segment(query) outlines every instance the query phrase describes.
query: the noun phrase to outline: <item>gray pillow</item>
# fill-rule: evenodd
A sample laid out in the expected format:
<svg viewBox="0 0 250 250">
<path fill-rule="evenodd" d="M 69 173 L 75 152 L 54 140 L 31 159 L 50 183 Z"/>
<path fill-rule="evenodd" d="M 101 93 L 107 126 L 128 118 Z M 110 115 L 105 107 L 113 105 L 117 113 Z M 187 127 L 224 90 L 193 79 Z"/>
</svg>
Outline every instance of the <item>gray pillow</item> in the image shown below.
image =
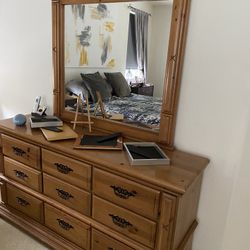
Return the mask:
<svg viewBox="0 0 250 250">
<path fill-rule="evenodd" d="M 103 101 L 107 101 L 110 100 L 111 96 L 112 88 L 110 84 L 101 76 L 99 72 L 95 72 L 97 73 L 85 74 L 81 73 L 81 76 L 85 85 L 87 88 L 92 98 L 93 102 L 97 102 L 97 98 L 96 91 L 99 91 Z"/>
<path fill-rule="evenodd" d="M 84 83 L 84 81 L 80 80 L 71 80 L 65 85 L 65 89 L 71 94 L 73 94 L 79 96 L 80 93 L 84 101 L 85 97 L 89 97 L 89 93 L 87 88 Z"/>
<path fill-rule="evenodd" d="M 116 96 L 121 97 L 125 97 L 130 95 L 131 91 L 130 87 L 127 82 L 122 73 L 120 72 L 108 73 L 106 72 L 104 73 L 107 79 L 107 80 L 111 85 L 113 89 Z"/>
</svg>

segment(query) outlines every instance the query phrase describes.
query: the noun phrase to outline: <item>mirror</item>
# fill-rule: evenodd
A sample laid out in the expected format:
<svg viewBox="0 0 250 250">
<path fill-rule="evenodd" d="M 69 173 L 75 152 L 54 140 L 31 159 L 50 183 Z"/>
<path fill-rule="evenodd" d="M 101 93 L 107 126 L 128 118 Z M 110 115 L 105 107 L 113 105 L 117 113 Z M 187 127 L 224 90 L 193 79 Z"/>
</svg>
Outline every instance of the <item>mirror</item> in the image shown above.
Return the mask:
<svg viewBox="0 0 250 250">
<path fill-rule="evenodd" d="M 54 0 L 52 5 L 53 9 L 53 42 L 55 77 L 54 101 L 55 113 L 65 120 L 73 120 L 76 99 L 73 97 L 81 93 L 83 99 L 93 102 L 92 109 L 97 101 L 95 93 L 99 91 L 104 101 L 104 107 L 109 116 L 116 114 L 123 115 L 121 121 L 114 121 L 110 119 L 94 118 L 94 127 L 108 131 L 122 131 L 125 136 L 132 139 L 154 141 L 161 143 L 169 148 L 173 147 L 174 132 L 182 63 L 184 50 L 189 4 L 189 0 L 180 0 L 121 2 L 112 1 L 112 3 L 107 3 L 103 1 L 96 3 L 92 0 L 87 1 L 75 0 Z"/>
<path fill-rule="evenodd" d="M 82 87 L 88 96 L 90 101 L 90 108 L 95 109 L 96 101 L 95 91 L 99 91 L 104 102 L 104 107 L 107 115 L 111 118 L 120 117 L 120 122 L 136 126 L 155 130 L 159 131 L 163 89 L 172 10 L 172 2 L 168 0 L 162 1 L 147 1 L 132 3 L 128 2 L 116 3 L 82 4 L 65 6 L 64 23 L 65 28 L 64 43 L 65 87 L 65 108 L 69 111 L 75 111 L 76 101 L 72 96 L 77 96 L 80 92 L 83 97 Z M 103 87 L 104 84 L 111 88 L 107 92 Z M 100 73 L 101 77 L 97 77 L 97 72 Z M 104 76 L 108 74 L 108 78 Z M 100 82 L 96 80 L 100 78 Z"/>
</svg>

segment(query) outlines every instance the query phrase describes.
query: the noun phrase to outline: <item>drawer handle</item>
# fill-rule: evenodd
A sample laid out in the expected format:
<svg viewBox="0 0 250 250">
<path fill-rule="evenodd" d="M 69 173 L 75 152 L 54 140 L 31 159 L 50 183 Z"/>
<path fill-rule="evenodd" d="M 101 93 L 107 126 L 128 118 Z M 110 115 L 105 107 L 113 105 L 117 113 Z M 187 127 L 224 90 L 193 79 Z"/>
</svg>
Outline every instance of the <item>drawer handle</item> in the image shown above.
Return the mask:
<svg viewBox="0 0 250 250">
<path fill-rule="evenodd" d="M 73 170 L 67 166 L 60 163 L 54 163 L 54 164 L 57 168 L 57 170 L 61 173 L 66 174 L 70 174 L 68 173 L 72 171 L 73 173 Z"/>
<path fill-rule="evenodd" d="M 73 227 L 73 226 L 61 219 L 57 219 L 59 226 L 65 230 L 67 230 L 67 231 L 74 228 Z"/>
<path fill-rule="evenodd" d="M 132 227 L 133 225 L 128 221 L 123 218 L 120 217 L 116 215 L 110 214 L 109 215 L 112 219 L 113 223 L 118 226 L 124 228 Z"/>
<path fill-rule="evenodd" d="M 15 173 L 16 177 L 17 177 L 23 180 L 26 178 L 28 178 L 28 176 L 24 173 L 21 171 L 17 170 L 13 170 Z"/>
<path fill-rule="evenodd" d="M 112 185 L 110 186 L 113 190 L 115 195 L 123 199 L 127 199 L 132 196 L 132 197 L 136 197 L 134 196 L 138 193 L 135 191 L 131 191 L 131 192 L 121 187 Z"/>
<path fill-rule="evenodd" d="M 107 250 L 116 250 L 114 248 L 110 247 L 108 247 Z"/>
<path fill-rule="evenodd" d="M 23 157 L 22 156 L 26 154 L 26 152 L 20 148 L 13 146 L 12 145 L 13 153 L 18 156 L 19 156 Z"/>
<path fill-rule="evenodd" d="M 26 206 L 30 205 L 30 203 L 25 200 L 24 199 L 20 197 L 16 197 L 18 204 L 25 207 Z"/>
<path fill-rule="evenodd" d="M 71 198 L 74 198 L 71 194 L 61 189 L 56 189 L 57 192 L 59 197 L 65 200 L 67 200 Z"/>
</svg>

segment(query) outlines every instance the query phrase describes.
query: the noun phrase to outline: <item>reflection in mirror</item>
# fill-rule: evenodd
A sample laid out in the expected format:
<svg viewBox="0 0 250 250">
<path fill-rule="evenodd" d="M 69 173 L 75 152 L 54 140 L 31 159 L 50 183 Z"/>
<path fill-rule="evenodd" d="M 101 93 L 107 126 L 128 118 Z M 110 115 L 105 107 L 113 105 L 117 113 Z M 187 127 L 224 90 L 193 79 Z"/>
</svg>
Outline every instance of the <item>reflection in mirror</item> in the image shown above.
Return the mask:
<svg viewBox="0 0 250 250">
<path fill-rule="evenodd" d="M 92 104 L 92 110 L 94 110 L 97 99 L 96 91 L 99 91 L 104 102 L 105 111 L 109 115 L 120 114 L 112 117 L 118 119 L 122 122 L 155 130 L 159 130 L 163 88 L 164 84 L 165 73 L 172 8 L 172 1 L 149 1 L 143 2 L 92 4 L 65 5 L 65 31 L 64 50 L 65 72 L 65 109 L 69 111 L 75 111 L 76 96 L 80 94 L 84 102 L 87 98 Z"/>
</svg>

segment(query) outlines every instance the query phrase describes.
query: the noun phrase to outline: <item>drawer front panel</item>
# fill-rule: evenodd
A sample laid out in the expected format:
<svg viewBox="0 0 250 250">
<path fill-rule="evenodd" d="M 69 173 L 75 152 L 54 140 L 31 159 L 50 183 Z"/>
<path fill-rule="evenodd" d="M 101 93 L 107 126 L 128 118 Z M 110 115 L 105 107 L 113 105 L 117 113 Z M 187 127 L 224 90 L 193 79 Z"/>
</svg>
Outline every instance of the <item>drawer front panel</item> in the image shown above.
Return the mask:
<svg viewBox="0 0 250 250">
<path fill-rule="evenodd" d="M 40 200 L 22 191 L 11 185 L 7 184 L 6 183 L 7 195 L 7 203 L 12 207 L 27 215 L 35 220 L 39 222 L 43 222 L 43 215 L 42 217 L 43 211 L 43 202 Z"/>
<path fill-rule="evenodd" d="M 85 249 L 89 249 L 89 237 L 90 227 L 86 224 L 80 221 L 65 213 L 64 213 L 57 209 L 47 204 L 45 204 L 45 225 L 57 233 L 76 244 L 81 247 Z"/>
<path fill-rule="evenodd" d="M 66 182 L 87 190 L 90 190 L 91 170 L 91 166 L 87 164 L 78 161 L 61 155 L 44 149 L 42 149 L 42 165 L 43 171 L 49 174 L 59 178 L 66 181 Z"/>
<path fill-rule="evenodd" d="M 154 247 L 155 236 L 156 228 L 156 223 L 149 220 L 141 216 L 135 214 L 129 211 L 104 200 L 93 195 L 93 209 L 92 214 L 93 218 L 117 231 L 122 233 L 127 236 L 135 240 L 152 248 Z"/>
<path fill-rule="evenodd" d="M 159 196 L 160 192 L 136 183 L 115 175 L 94 168 L 93 175 L 93 192 L 99 196 L 109 200 L 117 204 L 130 209 L 138 213 L 154 219 L 157 217 L 158 212 L 159 200 Z"/>
<path fill-rule="evenodd" d="M 40 169 L 40 148 L 31 144 L 22 141 L 5 135 L 2 135 L 3 154 L 23 163 L 31 167 L 38 169 Z"/>
<path fill-rule="evenodd" d="M 54 177 L 50 176 L 46 174 L 43 174 L 44 192 L 46 195 L 71 208 L 76 210 L 77 211 L 86 215 L 90 215 L 90 195 L 89 193 L 69 184 L 68 184 L 63 181 L 59 180 Z"/>
<path fill-rule="evenodd" d="M 4 165 L 5 175 L 10 178 L 39 192 L 43 191 L 42 190 L 42 181 L 41 172 L 31 168 L 10 158 L 6 157 L 4 157 Z"/>
<path fill-rule="evenodd" d="M 99 231 L 93 229 L 92 232 L 92 250 L 132 250 L 135 248 L 130 248 L 130 247 L 124 244 L 123 244 L 116 240 Z"/>
</svg>

